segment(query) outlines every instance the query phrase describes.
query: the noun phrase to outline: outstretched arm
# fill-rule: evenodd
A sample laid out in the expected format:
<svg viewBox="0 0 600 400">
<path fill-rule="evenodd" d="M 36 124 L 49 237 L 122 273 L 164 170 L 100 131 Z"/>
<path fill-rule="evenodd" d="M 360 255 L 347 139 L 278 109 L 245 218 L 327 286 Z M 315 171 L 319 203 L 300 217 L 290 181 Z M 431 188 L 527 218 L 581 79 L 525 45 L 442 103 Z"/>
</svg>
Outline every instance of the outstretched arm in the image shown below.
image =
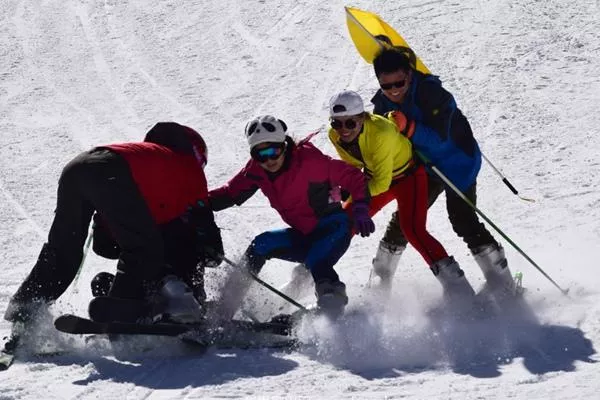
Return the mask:
<svg viewBox="0 0 600 400">
<path fill-rule="evenodd" d="M 253 196 L 258 189 L 257 181 L 258 177 L 254 177 L 249 171 L 252 161 L 250 161 L 247 165 L 226 184 L 209 192 L 209 202 L 210 206 L 213 211 L 219 211 L 236 205 L 240 205 Z"/>
</svg>

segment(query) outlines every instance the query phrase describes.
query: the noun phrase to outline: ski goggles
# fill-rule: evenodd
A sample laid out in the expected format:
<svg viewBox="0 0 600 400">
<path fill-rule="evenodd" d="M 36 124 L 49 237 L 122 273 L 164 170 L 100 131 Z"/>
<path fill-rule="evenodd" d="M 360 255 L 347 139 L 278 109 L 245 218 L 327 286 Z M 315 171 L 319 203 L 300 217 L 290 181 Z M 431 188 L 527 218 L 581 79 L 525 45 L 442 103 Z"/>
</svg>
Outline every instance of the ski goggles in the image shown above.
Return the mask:
<svg viewBox="0 0 600 400">
<path fill-rule="evenodd" d="M 206 167 L 207 161 L 207 151 L 206 149 L 203 155 L 195 146 L 192 146 L 193 152 L 196 159 L 203 169 Z"/>
<path fill-rule="evenodd" d="M 343 126 L 344 127 L 349 130 L 355 129 L 358 125 L 358 121 L 353 118 L 348 119 L 344 120 L 333 118 L 330 122 L 332 128 L 336 130 L 340 130 Z"/>
<path fill-rule="evenodd" d="M 405 79 L 394 82 L 388 83 L 380 83 L 380 85 L 381 89 L 385 90 L 389 90 L 393 88 L 397 88 L 400 89 L 406 86 L 407 85 L 407 81 L 408 80 Z"/>
<path fill-rule="evenodd" d="M 263 163 L 270 159 L 271 160 L 275 160 L 279 158 L 283 152 L 285 147 L 285 142 L 280 143 L 273 143 L 266 147 L 259 149 L 255 147 L 251 151 L 251 156 L 256 162 Z"/>
</svg>

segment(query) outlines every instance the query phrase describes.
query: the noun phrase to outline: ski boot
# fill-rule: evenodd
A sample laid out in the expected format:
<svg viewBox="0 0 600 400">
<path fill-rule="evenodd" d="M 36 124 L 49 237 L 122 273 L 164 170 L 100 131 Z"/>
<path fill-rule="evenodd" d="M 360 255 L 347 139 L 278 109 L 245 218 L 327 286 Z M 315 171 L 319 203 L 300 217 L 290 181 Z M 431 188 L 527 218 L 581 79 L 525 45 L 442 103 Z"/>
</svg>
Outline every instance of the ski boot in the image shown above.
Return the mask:
<svg viewBox="0 0 600 400">
<path fill-rule="evenodd" d="M 463 271 L 453 257 L 449 256 L 432 264 L 430 268 L 438 280 L 442 285 L 445 299 L 454 313 L 459 314 L 464 314 L 472 309 L 475 292 L 473 288 L 466 278 Z"/>
<path fill-rule="evenodd" d="M 204 319 L 205 312 L 204 308 L 198 303 L 191 288 L 174 275 L 168 275 L 159 282 L 158 288 L 153 300 L 154 305 L 152 318 L 155 321 L 165 320 L 180 323 L 195 323 L 200 322 Z"/>
<path fill-rule="evenodd" d="M 113 321 L 124 322 L 150 323 L 164 321 L 184 323 L 192 323 L 199 322 L 203 319 L 205 310 L 196 299 L 192 290 L 182 281 L 174 275 L 168 275 L 157 284 L 143 283 L 146 294 L 139 295 L 132 284 L 130 292 L 126 291 L 125 283 L 129 283 L 126 274 L 119 274 L 115 279 L 107 295 L 102 295 L 105 288 L 104 284 L 110 280 L 112 274 L 104 272 L 97 275 L 92 282 L 93 293 L 98 296 L 92 299 L 88 307 L 88 314 L 93 321 L 100 322 L 109 322 Z M 100 283 L 98 286 L 93 283 Z"/>
<path fill-rule="evenodd" d="M 503 247 L 500 245 L 488 244 L 472 250 L 472 254 L 483 273 L 486 280 L 486 289 L 493 293 L 500 300 L 506 297 L 510 297 L 516 294 L 517 287 L 511 272 L 508 266 Z"/>
<path fill-rule="evenodd" d="M 379 287 L 386 291 L 390 291 L 394 275 L 397 269 L 401 257 L 406 247 L 404 246 L 396 246 L 388 244 L 381 240 L 376 255 L 372 263 L 372 269 L 370 277 L 374 276 L 379 277 Z"/>
<path fill-rule="evenodd" d="M 334 282 L 327 280 L 322 280 L 316 284 L 317 311 L 322 313 L 331 318 L 336 319 L 343 314 L 344 309 L 348 302 L 348 298 L 346 292 L 346 287 L 344 283 L 340 281 Z"/>
</svg>

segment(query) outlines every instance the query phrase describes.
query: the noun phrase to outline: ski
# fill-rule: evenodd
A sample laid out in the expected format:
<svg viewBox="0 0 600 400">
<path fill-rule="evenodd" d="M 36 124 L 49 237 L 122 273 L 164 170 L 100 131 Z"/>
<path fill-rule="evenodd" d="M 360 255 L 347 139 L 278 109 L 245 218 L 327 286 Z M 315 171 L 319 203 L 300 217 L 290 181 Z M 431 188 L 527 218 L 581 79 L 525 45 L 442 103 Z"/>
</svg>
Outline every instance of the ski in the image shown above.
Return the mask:
<svg viewBox="0 0 600 400">
<path fill-rule="evenodd" d="M 300 345 L 299 339 L 293 337 L 261 332 L 248 332 L 231 330 L 227 331 L 217 330 L 215 331 L 190 331 L 182 334 L 179 337 L 183 343 L 206 350 L 212 347 L 219 349 L 240 349 L 244 350 L 253 349 L 294 349 Z"/>
<path fill-rule="evenodd" d="M 144 324 L 117 322 L 101 323 L 74 315 L 67 314 L 57 318 L 54 323 L 57 330 L 70 334 L 93 335 L 139 335 L 178 336 L 185 344 L 207 349 L 212 346 L 221 349 L 254 349 L 258 348 L 287 349 L 295 348 L 299 344 L 297 339 L 289 336 L 291 332 L 290 326 L 284 323 L 266 322 L 258 322 L 235 320 L 217 325 L 207 323 L 189 324 L 166 323 Z"/>
<path fill-rule="evenodd" d="M 2 350 L 0 350 L 0 371 L 6 370 L 14 363 L 15 354 L 21 338 L 21 333 L 24 329 L 22 324 L 14 324 L 10 336 L 3 338 L 7 339 L 3 346 Z"/>
<path fill-rule="evenodd" d="M 273 323 L 267 322 L 259 323 L 248 321 L 234 320 L 215 326 L 209 323 L 189 324 L 166 323 L 144 324 L 121 322 L 96 322 L 89 319 L 70 314 L 66 314 L 58 317 L 54 322 L 55 328 L 62 332 L 72 334 L 118 334 L 176 336 L 192 331 L 206 331 L 225 330 L 229 329 L 249 332 L 268 333 L 284 336 L 290 335 L 292 329 L 289 325 L 281 323 Z"/>
<path fill-rule="evenodd" d="M 0 371 L 3 371 L 8 369 L 12 364 L 14 360 L 14 354 L 11 353 L 4 350 L 0 351 Z"/>
</svg>

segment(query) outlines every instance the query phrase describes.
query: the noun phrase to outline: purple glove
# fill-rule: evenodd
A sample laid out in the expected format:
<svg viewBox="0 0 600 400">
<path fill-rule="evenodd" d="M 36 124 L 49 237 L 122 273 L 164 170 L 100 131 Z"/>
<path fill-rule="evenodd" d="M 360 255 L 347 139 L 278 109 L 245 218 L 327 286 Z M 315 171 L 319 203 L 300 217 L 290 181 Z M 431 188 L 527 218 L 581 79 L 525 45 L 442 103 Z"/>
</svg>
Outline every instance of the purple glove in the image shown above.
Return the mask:
<svg viewBox="0 0 600 400">
<path fill-rule="evenodd" d="M 368 213 L 369 208 L 367 203 L 362 202 L 356 202 L 353 206 L 353 211 L 355 230 L 363 237 L 367 237 L 375 231 L 375 227 L 374 223 Z"/>
</svg>

